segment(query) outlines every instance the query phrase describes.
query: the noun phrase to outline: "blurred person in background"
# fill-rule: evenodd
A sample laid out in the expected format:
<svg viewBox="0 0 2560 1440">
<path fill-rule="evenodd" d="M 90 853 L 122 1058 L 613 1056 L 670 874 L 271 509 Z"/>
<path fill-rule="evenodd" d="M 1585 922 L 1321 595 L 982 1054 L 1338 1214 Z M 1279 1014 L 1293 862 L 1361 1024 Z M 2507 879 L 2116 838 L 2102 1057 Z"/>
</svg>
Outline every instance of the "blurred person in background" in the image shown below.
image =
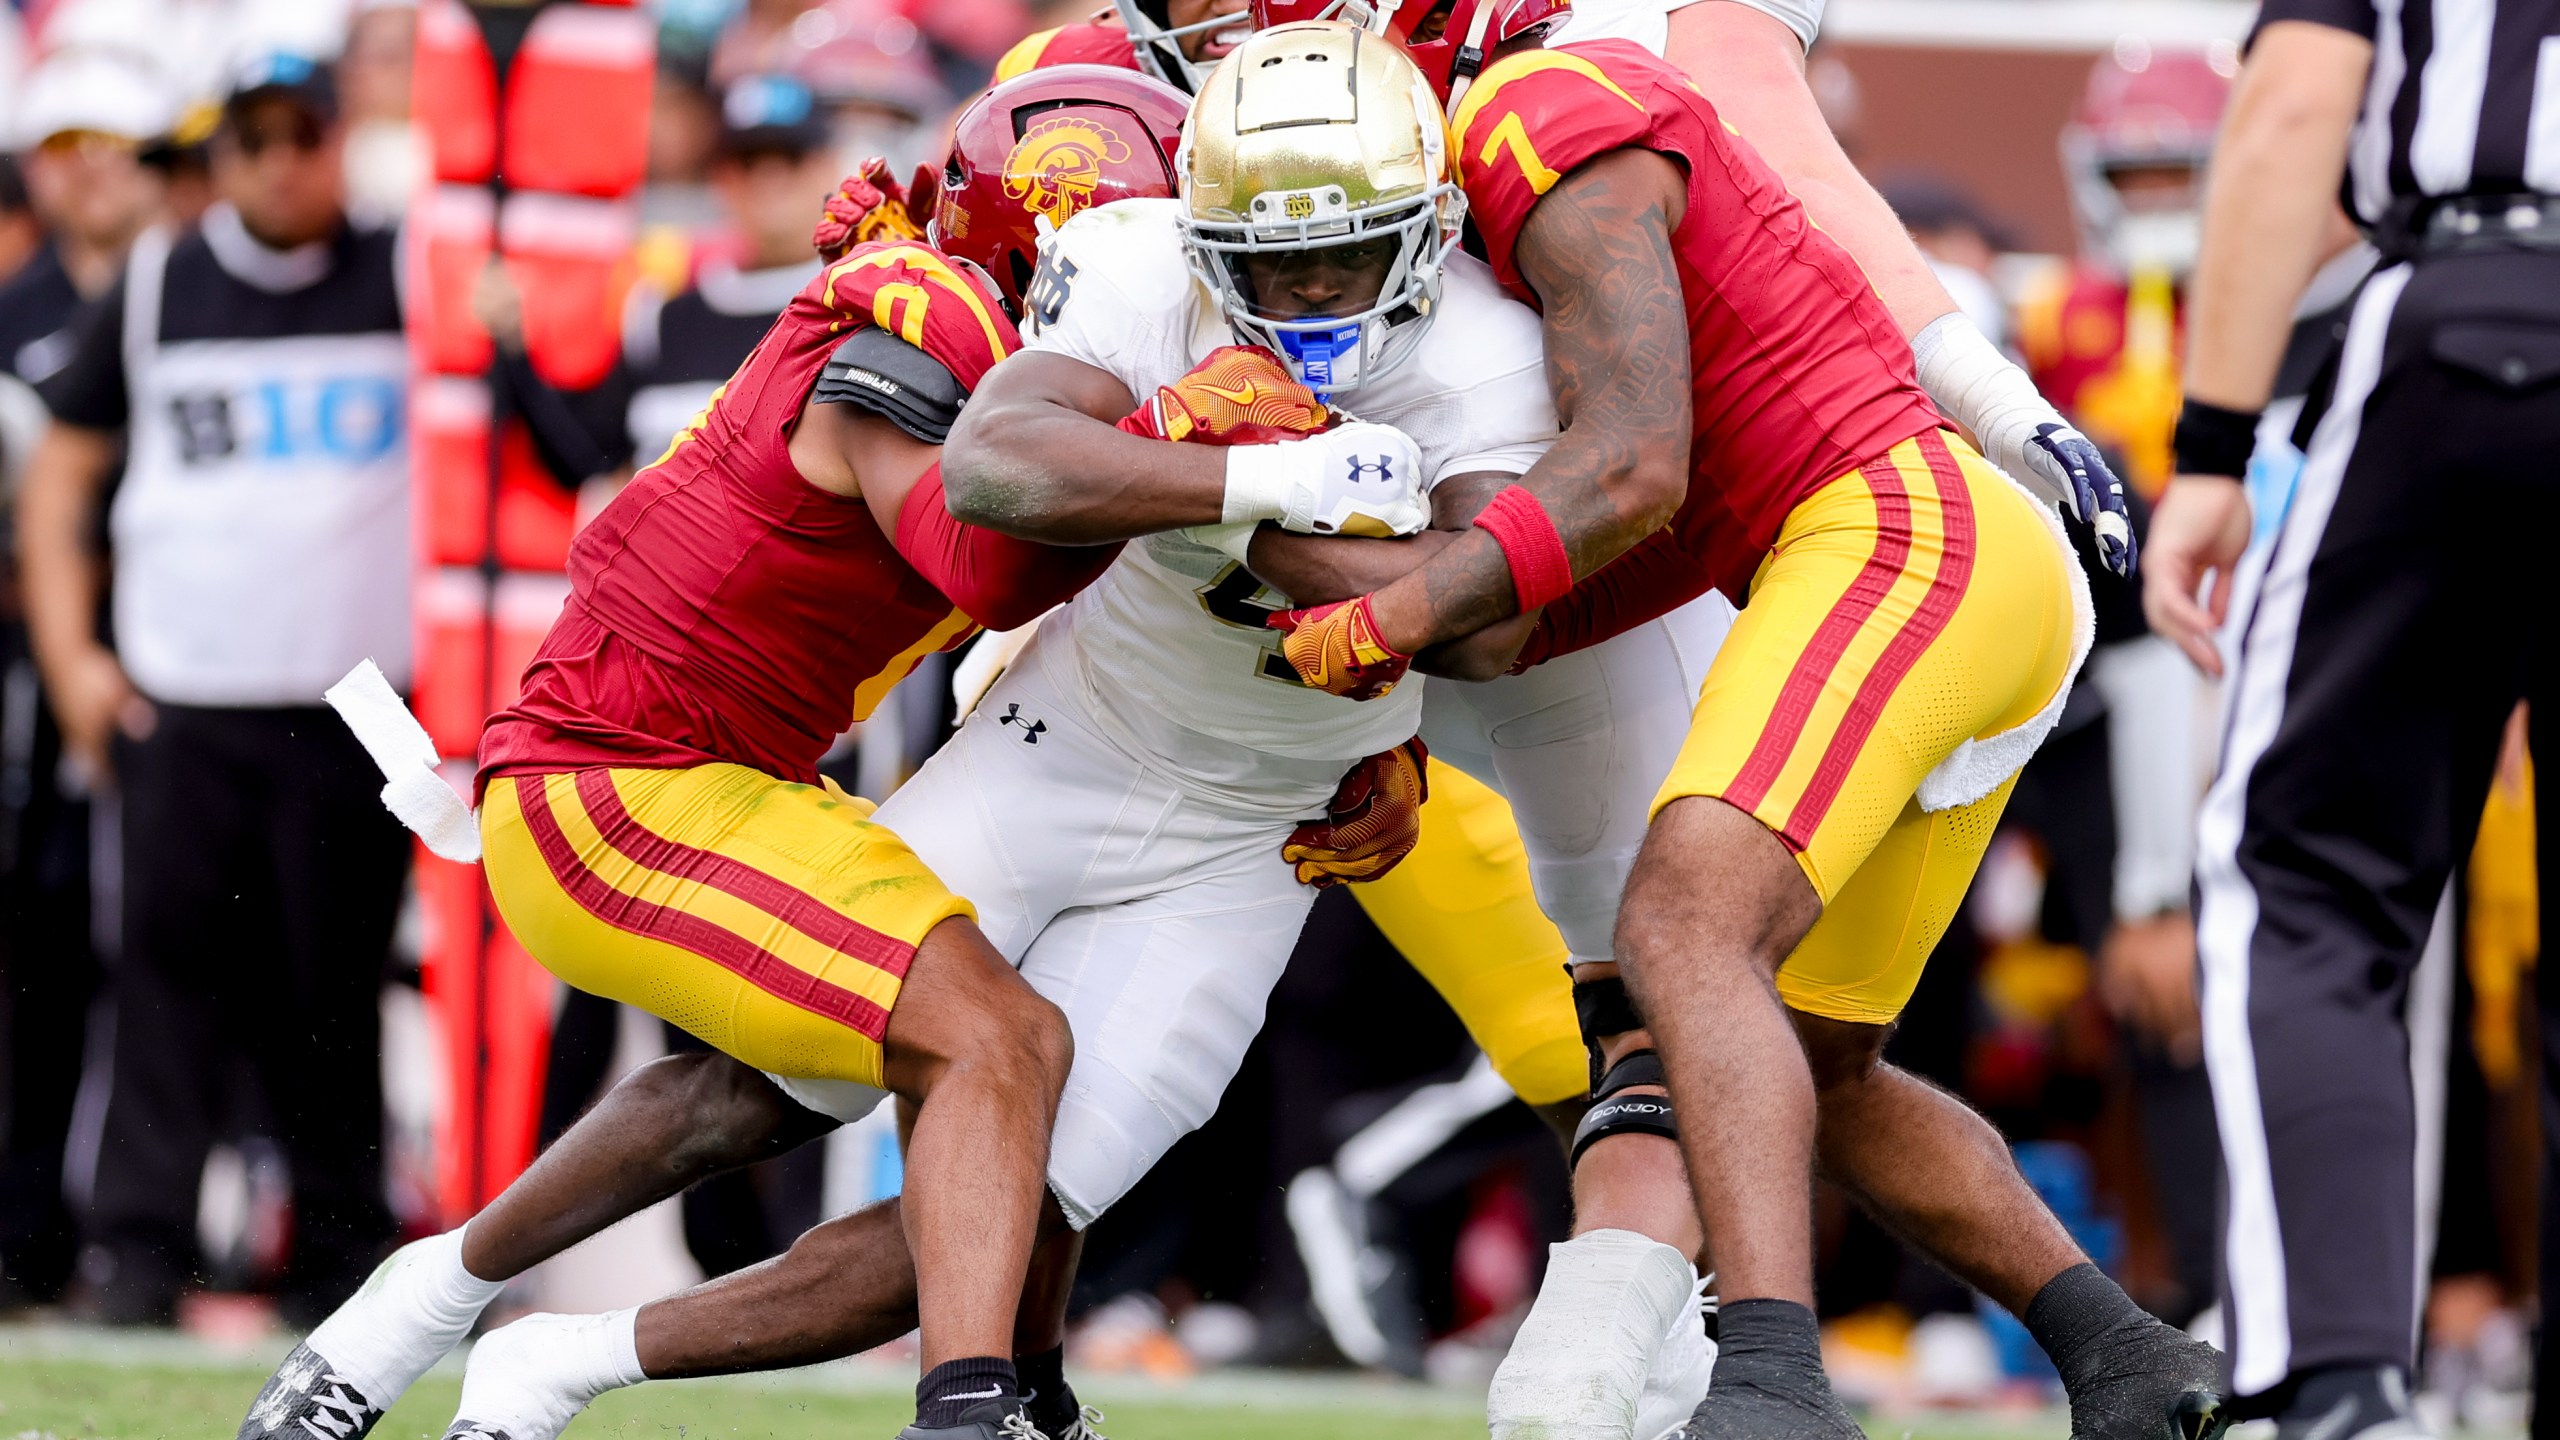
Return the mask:
<svg viewBox="0 0 2560 1440">
<path fill-rule="evenodd" d="M 2007 346 L 2011 329 L 2006 300 L 1998 287 L 1997 265 L 2003 253 L 2014 249 L 2005 232 L 1966 190 L 1936 174 L 1917 172 L 1880 181 L 1879 193 L 1900 217 L 1929 266 L 1961 310 L 1996 344 Z"/>
<path fill-rule="evenodd" d="M 122 938 L 109 981 L 111 1026 L 83 1081 L 98 1120 L 74 1140 L 74 1181 L 88 1194 L 82 1263 L 86 1313 L 108 1323 L 165 1323 L 196 1266 L 196 1196 L 229 1068 L 241 1058 L 256 1076 L 292 1172 L 294 1241 L 283 1283 L 286 1319 L 306 1322 L 369 1269 L 392 1234 L 384 1193 L 377 1005 L 410 847 L 376 799 L 371 761 L 319 695 L 368 655 L 404 684 L 410 647 L 408 469 L 402 409 L 407 371 L 392 236 L 349 227 L 335 86 L 311 59 L 278 53 L 251 60 L 234 75 L 212 147 L 219 202 L 196 233 L 149 232 L 82 327 L 71 357 L 39 388 L 54 418 L 27 475 L 20 540 L 31 628 L 67 752 L 116 783 L 122 841 Z M 128 456 L 108 517 L 113 585 L 91 537 L 120 444 Z M 111 633 L 99 630 L 100 596 L 111 599 Z"/>
<path fill-rule="evenodd" d="M 2560 175 L 2548 152 L 2549 67 L 2560 4 L 2523 0 L 2487 12 L 2449 3 L 2378 7 L 2358 0 L 2267 0 L 2237 82 L 2207 198 L 2172 479 L 2156 514 L 2143 582 L 2147 619 L 2224 685 L 2224 752 L 2199 820 L 2197 899 L 2203 1030 L 2228 1176 L 2223 1252 L 2233 1388 L 2247 1411 L 2275 1416 L 2281 1438 L 2423 1436 L 2409 1403 L 2420 1295 L 2433 1236 L 2431 1158 L 2439 1137 L 2448 880 L 2470 855 L 2505 728 L 2550 676 L 2535 630 L 2482 619 L 2536 611 L 2544 524 L 2553 514 L 2551 452 L 2560 445 Z M 2280 491 L 2250 485 L 2302 298 L 2323 265 L 2341 195 L 2384 258 L 2361 287 L 2294 434 L 2305 455 Z M 2555 1118 L 2553 993 L 2543 988 L 2544 1124 Z M 2544 1244 L 2545 1294 L 2560 1257 Z"/>
<path fill-rule="evenodd" d="M 872 156 L 885 157 L 900 174 L 938 154 L 938 127 L 954 101 L 915 22 L 870 0 L 840 0 L 809 12 L 794 26 L 776 69 L 806 84 L 826 114 L 838 174 L 848 173 Z"/>
<path fill-rule="evenodd" d="M 2121 459 L 2126 478 L 2146 497 L 2156 497 L 2168 477 L 2170 433 L 2177 407 L 2184 287 L 2199 248 L 2204 175 L 2237 62 L 2231 54 L 2161 49 L 2129 37 L 2096 63 L 2059 144 L 2082 245 L 2077 258 L 2031 285 L 2020 304 L 2019 341 L 2035 382 L 2097 442 Z"/>
<path fill-rule="evenodd" d="M 5 287 L 46 243 L 45 225 L 34 209 L 25 184 L 23 169 L 15 152 L 0 153 L 0 287 Z"/>
<path fill-rule="evenodd" d="M 0 1303 L 56 1299 L 71 1276 L 77 1232 L 64 1196 L 63 1165 L 98 974 L 92 944 L 89 779 L 64 774 L 62 741 L 43 692 L 23 617 L 16 565 L 0 566 L 0 1056 L 7 1057 L 0 1097 Z M 48 420 L 34 389 L 70 363 L 80 311 L 113 284 L 129 244 L 159 209 L 162 186 L 137 159 L 142 144 L 169 124 L 168 102 L 152 74 L 115 56 L 64 55 L 39 66 L 20 93 L 17 133 L 28 148 L 14 165 L 23 181 L 0 231 L 26 249 L 0 292 L 0 536 L 14 532 L 18 487 Z"/>
</svg>

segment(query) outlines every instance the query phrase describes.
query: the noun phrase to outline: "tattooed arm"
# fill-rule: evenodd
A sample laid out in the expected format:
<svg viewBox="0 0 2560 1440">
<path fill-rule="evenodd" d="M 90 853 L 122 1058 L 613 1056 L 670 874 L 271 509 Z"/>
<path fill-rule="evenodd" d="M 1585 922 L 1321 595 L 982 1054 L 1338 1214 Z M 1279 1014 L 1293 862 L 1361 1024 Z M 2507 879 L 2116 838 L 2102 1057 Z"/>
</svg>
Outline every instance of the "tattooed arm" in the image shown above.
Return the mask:
<svg viewBox="0 0 2560 1440">
<path fill-rule="evenodd" d="M 1587 576 L 1668 522 L 1687 494 L 1691 417 L 1688 325 L 1670 236 L 1685 203 L 1686 179 L 1674 161 L 1653 151 L 1623 148 L 1588 162 L 1547 192 L 1530 212 L 1514 250 L 1515 263 L 1542 303 L 1547 369 L 1563 431 L 1560 441 L 1518 481 L 1538 499 L 1560 535 L 1575 578 Z M 1382 640 L 1405 655 L 1482 629 L 1515 614 L 1518 601 L 1508 562 L 1492 534 L 1471 528 L 1412 573 L 1376 592 L 1370 603 Z"/>
</svg>

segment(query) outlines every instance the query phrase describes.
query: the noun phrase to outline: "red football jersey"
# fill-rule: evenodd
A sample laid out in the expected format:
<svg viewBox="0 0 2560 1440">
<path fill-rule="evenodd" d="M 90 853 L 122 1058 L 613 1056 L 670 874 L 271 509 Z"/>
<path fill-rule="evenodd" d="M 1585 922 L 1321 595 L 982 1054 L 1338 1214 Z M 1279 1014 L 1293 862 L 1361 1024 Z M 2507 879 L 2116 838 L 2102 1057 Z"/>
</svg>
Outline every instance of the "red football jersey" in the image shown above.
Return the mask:
<svg viewBox="0 0 2560 1440">
<path fill-rule="evenodd" d="M 902 557 L 863 500 L 822 491 L 804 481 L 787 454 L 788 438 L 826 360 L 850 332 L 876 324 L 934 356 L 969 390 L 1020 341 L 995 296 L 938 253 L 912 241 L 860 246 L 805 287 L 706 409 L 574 541 L 569 559 L 572 596 L 525 674 L 521 699 L 489 722 L 480 749 L 481 776 L 605 765 L 667 768 L 727 760 L 805 783 L 836 735 L 869 710 L 927 654 L 957 645 L 976 625 Z"/>
<path fill-rule="evenodd" d="M 1562 176 L 1607 151 L 1639 147 L 1669 154 L 1689 175 L 1688 204 L 1672 235 L 1689 320 L 1693 385 L 1692 477 L 1685 502 L 1666 531 L 1646 543 L 1677 546 L 1694 564 L 1685 596 L 1663 597 L 1657 615 L 1713 586 L 1739 602 L 1791 509 L 1814 489 L 1944 422 L 1916 381 L 1909 346 L 1854 259 L 1814 226 L 1771 168 L 1729 127 L 1681 72 L 1634 43 L 1608 40 L 1517 53 L 1490 66 L 1464 96 L 1451 121 L 1452 161 L 1489 260 L 1505 287 L 1531 305 L 1538 301 L 1513 264 L 1513 248 L 1531 208 Z M 1640 617 L 1587 626 L 1589 644 L 1642 622 Z"/>
</svg>

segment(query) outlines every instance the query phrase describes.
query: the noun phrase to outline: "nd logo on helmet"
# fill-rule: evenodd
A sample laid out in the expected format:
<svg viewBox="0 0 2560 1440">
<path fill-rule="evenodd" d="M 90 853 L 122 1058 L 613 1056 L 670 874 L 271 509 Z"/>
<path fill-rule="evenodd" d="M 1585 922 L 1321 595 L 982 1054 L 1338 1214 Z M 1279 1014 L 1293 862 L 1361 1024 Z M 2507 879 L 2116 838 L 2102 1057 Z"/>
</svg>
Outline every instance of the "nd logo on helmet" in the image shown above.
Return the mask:
<svg viewBox="0 0 2560 1440">
<path fill-rule="evenodd" d="M 1089 120 L 1062 115 L 1033 126 L 1020 139 L 1005 162 L 1004 190 L 1007 197 L 1021 201 L 1025 209 L 1061 224 L 1088 205 L 1102 179 L 1102 165 L 1128 160 L 1132 152 L 1128 144 L 1110 129 Z"/>
</svg>

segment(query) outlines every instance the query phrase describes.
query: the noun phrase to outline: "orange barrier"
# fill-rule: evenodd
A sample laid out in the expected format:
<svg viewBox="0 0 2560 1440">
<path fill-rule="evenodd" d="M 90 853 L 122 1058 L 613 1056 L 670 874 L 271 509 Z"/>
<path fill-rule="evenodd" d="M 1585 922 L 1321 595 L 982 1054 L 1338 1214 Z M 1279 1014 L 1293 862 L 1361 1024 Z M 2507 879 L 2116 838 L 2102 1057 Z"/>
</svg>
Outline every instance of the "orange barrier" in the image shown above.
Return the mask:
<svg viewBox="0 0 2560 1440">
<path fill-rule="evenodd" d="M 519 292 L 527 358 L 547 383 L 574 391 L 603 380 L 618 357 L 621 303 L 635 269 L 636 209 L 627 202 L 645 167 L 655 37 L 649 15 L 622 4 L 552 4 L 533 17 L 502 84 L 478 20 L 460 0 L 421 0 L 415 66 L 416 114 L 434 152 L 434 182 L 419 193 L 411 217 L 413 475 L 420 565 L 413 704 L 442 755 L 467 765 L 488 714 L 513 702 L 520 677 L 568 593 L 564 566 L 575 523 L 574 499 L 543 470 L 520 423 L 510 422 L 491 474 L 490 338 L 473 313 L 473 291 L 494 252 Z M 502 929 L 476 870 L 422 858 L 418 883 L 430 924 L 420 952 L 427 994 L 443 1024 L 452 1066 L 439 1147 L 439 1195 L 449 1223 L 466 1218 L 513 1178 L 532 1157 L 555 984 Z M 498 202 L 492 172 L 503 172 L 505 200 Z"/>
<path fill-rule="evenodd" d="M 410 401 L 414 488 L 424 560 L 438 566 L 476 566 L 488 543 L 488 486 L 486 476 L 490 396 L 479 380 L 430 375 L 418 381 Z M 564 567 L 575 524 L 575 498 L 551 479 L 522 426 L 512 426 L 506 436 L 498 501 L 497 545 L 499 565 L 508 570 L 558 571 Z"/>
<path fill-rule="evenodd" d="M 648 131 L 646 123 L 608 123 L 604 117 L 646 117 L 654 75 L 654 32 L 650 16 L 631 8 L 555 3 L 534 19 L 506 89 L 504 127 L 507 180 L 519 189 L 615 198 L 639 186 L 646 167 Z"/>
</svg>

